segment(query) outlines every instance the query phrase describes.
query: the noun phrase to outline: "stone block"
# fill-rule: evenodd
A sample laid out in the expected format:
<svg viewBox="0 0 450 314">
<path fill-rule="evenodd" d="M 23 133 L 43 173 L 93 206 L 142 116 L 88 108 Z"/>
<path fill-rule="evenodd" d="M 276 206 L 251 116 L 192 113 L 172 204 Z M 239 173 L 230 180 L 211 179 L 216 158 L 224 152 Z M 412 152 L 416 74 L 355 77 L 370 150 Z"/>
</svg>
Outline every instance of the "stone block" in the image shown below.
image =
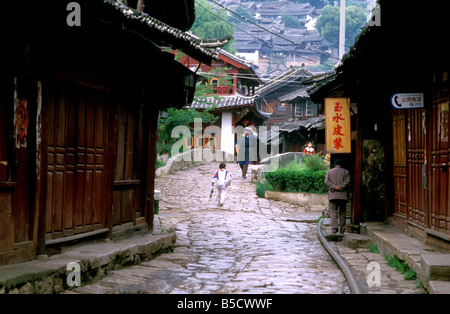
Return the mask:
<svg viewBox="0 0 450 314">
<path fill-rule="evenodd" d="M 266 191 L 264 196 L 268 199 L 279 201 L 283 201 L 283 202 L 299 206 L 304 206 L 307 211 L 321 211 L 325 209 L 328 203 L 328 194 L 303 193 L 284 192 L 272 191 Z"/>
<path fill-rule="evenodd" d="M 383 230 L 383 229 L 385 225 L 383 222 L 363 222 L 365 223 L 360 223 L 360 234 L 367 235 L 369 234 L 369 231 L 374 230 Z"/>
<path fill-rule="evenodd" d="M 428 287 L 428 292 L 431 294 L 450 294 L 450 281 L 430 281 Z"/>
<path fill-rule="evenodd" d="M 425 282 L 432 281 L 450 281 L 450 254 L 432 253 L 421 254 L 421 264 Z"/>
<path fill-rule="evenodd" d="M 347 233 L 345 233 L 343 239 L 343 244 L 348 247 L 353 249 L 360 248 L 367 248 L 370 244 L 372 240 L 369 236 L 359 234 Z"/>
</svg>

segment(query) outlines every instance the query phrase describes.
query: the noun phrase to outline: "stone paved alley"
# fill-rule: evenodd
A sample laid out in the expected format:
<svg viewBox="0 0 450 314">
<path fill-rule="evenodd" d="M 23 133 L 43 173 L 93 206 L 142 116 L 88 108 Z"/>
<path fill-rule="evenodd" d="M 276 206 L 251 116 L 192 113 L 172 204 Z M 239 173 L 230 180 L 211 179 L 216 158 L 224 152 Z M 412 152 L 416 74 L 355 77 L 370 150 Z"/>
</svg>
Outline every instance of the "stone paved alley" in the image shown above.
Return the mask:
<svg viewBox="0 0 450 314">
<path fill-rule="evenodd" d="M 224 207 L 218 207 L 214 196 L 210 200 L 211 178 L 217 166 L 217 162 L 204 165 L 194 166 L 158 179 L 155 186 L 163 192 L 160 204 L 160 217 L 163 227 L 176 229 L 177 239 L 174 252 L 159 256 L 153 260 L 131 267 L 114 271 L 99 282 L 77 288 L 71 291 L 81 293 L 222 293 L 348 293 L 349 290 L 343 275 L 338 267 L 320 244 L 316 232 L 317 224 L 313 222 L 320 216 L 321 212 L 305 212 L 290 204 L 258 198 L 255 192 L 255 184 L 251 183 L 249 177 L 245 180 L 241 178 L 240 171 L 236 164 L 231 164 L 227 167 L 234 175 L 233 184 L 229 187 Z"/>
</svg>

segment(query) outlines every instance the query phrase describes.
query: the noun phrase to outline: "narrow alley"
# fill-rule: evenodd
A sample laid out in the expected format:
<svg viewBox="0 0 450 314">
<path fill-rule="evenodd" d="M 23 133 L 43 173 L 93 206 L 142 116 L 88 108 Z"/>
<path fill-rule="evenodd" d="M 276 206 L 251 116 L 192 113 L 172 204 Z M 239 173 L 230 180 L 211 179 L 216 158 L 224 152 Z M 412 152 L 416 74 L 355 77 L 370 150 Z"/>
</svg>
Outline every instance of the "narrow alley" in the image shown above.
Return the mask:
<svg viewBox="0 0 450 314">
<path fill-rule="evenodd" d="M 113 271 L 99 282 L 76 288 L 70 293 L 184 293 L 194 294 L 203 293 L 253 293 L 257 294 L 268 293 L 348 293 L 348 287 L 341 271 L 321 245 L 316 234 L 317 224 L 313 222 L 320 216 L 321 212 L 304 212 L 292 205 L 277 201 L 271 201 L 257 197 L 254 183 L 250 183 L 249 177 L 242 179 L 239 168 L 236 164 L 229 164 L 227 169 L 231 171 L 234 177 L 232 185 L 228 188 L 224 207 L 219 207 L 215 199 L 216 193 L 210 200 L 209 195 L 211 188 L 210 181 L 218 164 L 210 163 L 205 165 L 195 166 L 157 179 L 156 188 L 161 190 L 162 198 L 160 204 L 159 217 L 163 228 L 176 228 L 177 240 L 174 252 L 161 255 L 154 259 L 136 266 Z"/>
</svg>

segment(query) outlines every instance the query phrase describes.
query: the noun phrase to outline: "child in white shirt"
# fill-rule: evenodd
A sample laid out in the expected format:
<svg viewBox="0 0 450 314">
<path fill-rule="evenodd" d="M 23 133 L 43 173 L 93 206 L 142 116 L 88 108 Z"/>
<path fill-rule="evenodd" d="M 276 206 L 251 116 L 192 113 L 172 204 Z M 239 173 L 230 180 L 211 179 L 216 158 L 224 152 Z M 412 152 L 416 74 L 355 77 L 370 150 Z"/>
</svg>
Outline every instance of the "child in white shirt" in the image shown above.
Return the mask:
<svg viewBox="0 0 450 314">
<path fill-rule="evenodd" d="M 213 187 L 216 186 L 218 191 L 217 201 L 220 206 L 223 206 L 227 187 L 231 184 L 232 178 L 232 174 L 228 171 L 226 169 L 226 164 L 222 162 L 219 166 L 219 170 L 216 172 L 211 181 Z"/>
</svg>

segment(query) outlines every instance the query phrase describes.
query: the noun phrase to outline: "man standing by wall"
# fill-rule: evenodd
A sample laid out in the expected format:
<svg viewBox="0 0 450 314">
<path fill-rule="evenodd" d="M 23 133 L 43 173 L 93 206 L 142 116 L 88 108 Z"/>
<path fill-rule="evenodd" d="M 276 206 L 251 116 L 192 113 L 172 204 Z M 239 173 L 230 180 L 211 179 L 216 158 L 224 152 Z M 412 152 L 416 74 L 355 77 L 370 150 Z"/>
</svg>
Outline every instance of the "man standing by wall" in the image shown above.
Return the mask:
<svg viewBox="0 0 450 314">
<path fill-rule="evenodd" d="M 346 214 L 346 204 L 348 200 L 348 191 L 347 191 L 350 181 L 350 174 L 348 170 L 342 168 L 342 159 L 337 159 L 334 163 L 335 167 L 327 171 L 325 178 L 325 183 L 328 187 L 328 193 L 330 217 L 330 222 L 333 234 L 336 234 L 338 231 L 343 234 L 345 232 Z M 338 216 L 339 218 L 339 225 L 338 222 Z"/>
</svg>

